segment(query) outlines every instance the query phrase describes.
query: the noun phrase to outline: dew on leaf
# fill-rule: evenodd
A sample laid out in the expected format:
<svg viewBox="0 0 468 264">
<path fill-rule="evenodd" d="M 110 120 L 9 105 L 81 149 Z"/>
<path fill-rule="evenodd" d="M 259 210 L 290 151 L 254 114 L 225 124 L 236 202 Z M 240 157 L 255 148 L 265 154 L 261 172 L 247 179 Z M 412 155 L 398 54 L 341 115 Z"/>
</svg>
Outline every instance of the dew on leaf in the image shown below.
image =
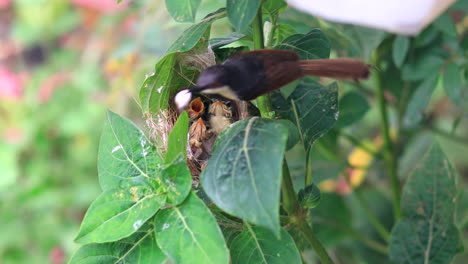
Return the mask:
<svg viewBox="0 0 468 264">
<path fill-rule="evenodd" d="M 138 230 L 143 224 L 143 220 L 138 220 L 134 222 L 132 226 L 134 230 Z"/>
<path fill-rule="evenodd" d="M 121 145 L 117 145 L 119 146 L 115 146 L 112 150 L 111 153 L 113 153 L 119 150 L 120 149 L 122 149 L 122 146 Z"/>
</svg>

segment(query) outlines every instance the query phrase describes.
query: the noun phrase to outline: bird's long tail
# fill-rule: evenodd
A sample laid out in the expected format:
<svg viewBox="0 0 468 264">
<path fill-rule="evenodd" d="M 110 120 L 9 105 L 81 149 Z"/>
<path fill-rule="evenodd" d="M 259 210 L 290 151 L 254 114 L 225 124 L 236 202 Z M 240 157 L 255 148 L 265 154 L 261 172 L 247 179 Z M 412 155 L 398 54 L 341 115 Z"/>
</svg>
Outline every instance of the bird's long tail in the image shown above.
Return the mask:
<svg viewBox="0 0 468 264">
<path fill-rule="evenodd" d="M 307 60 L 300 61 L 300 67 L 302 71 L 303 75 L 307 75 L 327 77 L 331 78 L 340 79 L 350 79 L 356 81 L 369 78 L 370 71 L 371 65 L 365 63 L 359 60 L 347 58 L 339 58 L 337 59 L 329 59 Z"/>
</svg>

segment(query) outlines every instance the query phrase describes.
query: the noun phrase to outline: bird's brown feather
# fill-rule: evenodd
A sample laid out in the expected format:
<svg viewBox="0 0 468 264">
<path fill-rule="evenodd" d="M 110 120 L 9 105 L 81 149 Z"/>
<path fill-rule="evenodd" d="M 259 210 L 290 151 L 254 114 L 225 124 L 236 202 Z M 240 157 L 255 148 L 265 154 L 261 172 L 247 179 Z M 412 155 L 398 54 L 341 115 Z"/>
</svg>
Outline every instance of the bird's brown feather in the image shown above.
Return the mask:
<svg viewBox="0 0 468 264">
<path fill-rule="evenodd" d="M 257 89 L 256 91 L 252 92 L 251 97 L 254 98 L 260 95 L 265 94 L 280 88 L 289 83 L 302 77 L 303 75 L 299 62 L 300 58 L 296 52 L 288 50 L 256 50 L 237 54 L 233 56 L 251 56 L 263 62 L 265 77 L 265 83 L 261 89 Z"/>
<path fill-rule="evenodd" d="M 341 58 L 337 59 L 330 59 L 308 60 L 300 61 L 300 67 L 304 75 L 318 76 L 339 79 L 348 79 L 356 81 L 363 79 L 367 79 L 370 73 L 371 66 L 359 60 L 347 58 Z"/>
</svg>

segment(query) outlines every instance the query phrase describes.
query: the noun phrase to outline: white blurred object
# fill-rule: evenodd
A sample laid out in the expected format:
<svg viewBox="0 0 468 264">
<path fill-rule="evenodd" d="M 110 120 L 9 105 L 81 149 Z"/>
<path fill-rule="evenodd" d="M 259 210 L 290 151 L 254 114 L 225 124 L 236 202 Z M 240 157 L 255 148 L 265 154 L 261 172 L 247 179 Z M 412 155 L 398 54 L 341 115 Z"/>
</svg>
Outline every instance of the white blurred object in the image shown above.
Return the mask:
<svg viewBox="0 0 468 264">
<path fill-rule="evenodd" d="M 341 23 L 349 23 L 369 27 L 382 29 L 391 32 L 404 35 L 416 35 L 420 32 L 450 6 L 457 0 L 287 0 L 288 4 L 303 11 L 324 19 Z"/>
</svg>

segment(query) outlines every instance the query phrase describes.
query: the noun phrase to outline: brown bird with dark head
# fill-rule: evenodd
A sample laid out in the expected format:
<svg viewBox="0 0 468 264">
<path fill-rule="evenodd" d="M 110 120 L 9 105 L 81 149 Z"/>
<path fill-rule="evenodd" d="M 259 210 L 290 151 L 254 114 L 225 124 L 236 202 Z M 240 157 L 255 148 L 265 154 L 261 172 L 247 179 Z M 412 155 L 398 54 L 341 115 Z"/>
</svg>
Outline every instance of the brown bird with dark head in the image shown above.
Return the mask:
<svg viewBox="0 0 468 264">
<path fill-rule="evenodd" d="M 178 93 L 175 98 L 175 102 L 180 111 L 185 109 L 194 93 L 217 94 L 232 100 L 242 100 L 247 101 L 280 88 L 296 80 L 305 76 L 319 76 L 340 79 L 360 80 L 365 79 L 369 76 L 370 66 L 359 60 L 347 58 L 332 59 L 302 60 L 296 52 L 289 50 L 256 50 L 248 52 L 237 53 L 227 59 L 223 64 L 212 66 L 203 71 L 200 75 L 195 86 L 187 90 L 183 90 Z"/>
</svg>

